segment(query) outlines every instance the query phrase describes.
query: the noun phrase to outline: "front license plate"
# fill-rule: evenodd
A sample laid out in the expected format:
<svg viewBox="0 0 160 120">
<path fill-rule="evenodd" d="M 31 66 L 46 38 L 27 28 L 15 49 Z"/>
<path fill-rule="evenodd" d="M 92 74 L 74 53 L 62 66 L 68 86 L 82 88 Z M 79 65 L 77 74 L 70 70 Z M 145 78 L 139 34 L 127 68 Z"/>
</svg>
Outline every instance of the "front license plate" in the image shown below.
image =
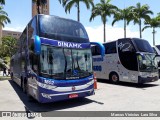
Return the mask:
<svg viewBox="0 0 160 120">
<path fill-rule="evenodd" d="M 77 98 L 78 96 L 78 94 L 71 94 L 70 93 L 69 98 Z"/>
</svg>

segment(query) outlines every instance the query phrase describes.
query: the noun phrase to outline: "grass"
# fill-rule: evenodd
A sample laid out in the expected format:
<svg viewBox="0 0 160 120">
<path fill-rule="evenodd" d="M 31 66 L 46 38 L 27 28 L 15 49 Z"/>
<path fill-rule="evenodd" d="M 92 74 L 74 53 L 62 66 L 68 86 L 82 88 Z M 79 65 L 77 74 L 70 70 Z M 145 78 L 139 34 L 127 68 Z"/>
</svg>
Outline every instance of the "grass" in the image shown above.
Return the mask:
<svg viewBox="0 0 160 120">
<path fill-rule="evenodd" d="M 10 76 L 0 76 L 0 80 L 10 80 L 11 79 Z"/>
</svg>

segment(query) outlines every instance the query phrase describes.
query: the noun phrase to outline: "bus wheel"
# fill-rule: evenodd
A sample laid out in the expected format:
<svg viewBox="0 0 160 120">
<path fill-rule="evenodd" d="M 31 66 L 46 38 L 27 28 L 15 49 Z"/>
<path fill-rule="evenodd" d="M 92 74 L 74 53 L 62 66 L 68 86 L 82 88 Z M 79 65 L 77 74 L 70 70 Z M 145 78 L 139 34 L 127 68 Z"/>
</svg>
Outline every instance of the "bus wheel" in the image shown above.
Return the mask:
<svg viewBox="0 0 160 120">
<path fill-rule="evenodd" d="M 11 80 L 13 80 L 13 73 L 11 73 Z"/>
<path fill-rule="evenodd" d="M 27 81 L 25 77 L 23 80 L 23 92 L 26 93 L 27 93 Z"/>
<path fill-rule="evenodd" d="M 109 78 L 112 83 L 118 83 L 119 81 L 119 77 L 117 73 L 111 73 Z"/>
</svg>

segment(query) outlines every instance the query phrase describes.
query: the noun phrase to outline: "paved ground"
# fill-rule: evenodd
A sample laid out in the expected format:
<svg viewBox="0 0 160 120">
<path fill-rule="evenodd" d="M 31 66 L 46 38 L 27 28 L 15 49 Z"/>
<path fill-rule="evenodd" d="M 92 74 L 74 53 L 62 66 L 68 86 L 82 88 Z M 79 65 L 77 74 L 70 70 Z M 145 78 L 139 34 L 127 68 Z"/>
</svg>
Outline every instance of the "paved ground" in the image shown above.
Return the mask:
<svg viewBox="0 0 160 120">
<path fill-rule="evenodd" d="M 39 111 L 43 111 L 47 114 L 49 113 L 53 113 L 53 111 L 160 111 L 160 81 L 155 82 L 143 85 L 144 86 L 139 86 L 136 84 L 121 83 L 118 85 L 114 85 L 109 83 L 105 81 L 99 81 L 98 84 L 98 90 L 96 90 L 96 94 L 93 96 L 88 97 L 83 99 L 77 99 L 66 101 L 54 103 L 40 104 L 33 100 L 29 101 L 26 95 L 27 94 L 22 93 L 20 87 L 15 84 L 12 80 L 0 80 L 0 111 L 24 111 L 29 110 L 35 112 Z M 124 118 L 128 120 L 131 118 Z M 85 119 L 89 119 L 91 118 L 87 118 Z M 150 118 L 145 118 L 148 119 Z"/>
</svg>

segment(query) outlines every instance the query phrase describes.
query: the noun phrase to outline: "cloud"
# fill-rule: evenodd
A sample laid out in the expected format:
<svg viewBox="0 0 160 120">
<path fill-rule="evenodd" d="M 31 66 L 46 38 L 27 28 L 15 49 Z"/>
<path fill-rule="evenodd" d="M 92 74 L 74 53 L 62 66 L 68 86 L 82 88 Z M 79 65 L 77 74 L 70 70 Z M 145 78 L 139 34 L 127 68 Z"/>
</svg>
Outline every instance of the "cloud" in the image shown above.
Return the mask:
<svg viewBox="0 0 160 120">
<path fill-rule="evenodd" d="M 124 38 L 124 29 L 122 27 L 114 26 L 106 25 L 106 42 L 116 40 L 120 38 Z M 87 27 L 85 27 L 87 32 L 90 39 L 90 41 L 95 42 L 93 41 L 99 42 L 103 42 L 103 25 L 99 25 L 101 26 Z M 139 37 L 139 32 L 137 31 L 132 31 L 131 28 L 128 27 L 127 30 L 127 37 Z"/>
<path fill-rule="evenodd" d="M 9 27 L 4 27 L 3 30 L 16 31 L 23 32 L 24 28 L 25 27 L 17 27 L 13 28 Z"/>
</svg>

